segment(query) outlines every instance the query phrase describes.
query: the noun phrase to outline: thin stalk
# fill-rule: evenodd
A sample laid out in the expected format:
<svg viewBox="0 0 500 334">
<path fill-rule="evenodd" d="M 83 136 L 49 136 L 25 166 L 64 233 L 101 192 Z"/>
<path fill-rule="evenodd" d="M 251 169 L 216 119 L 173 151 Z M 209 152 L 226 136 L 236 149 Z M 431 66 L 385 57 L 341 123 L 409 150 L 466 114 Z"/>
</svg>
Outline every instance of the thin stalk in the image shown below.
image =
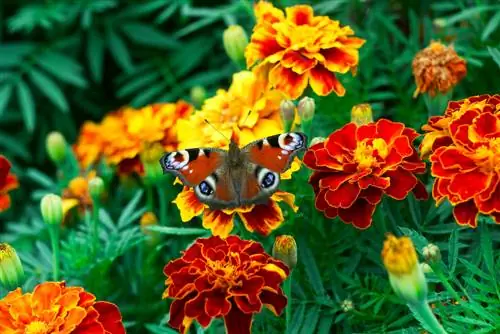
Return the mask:
<svg viewBox="0 0 500 334">
<path fill-rule="evenodd" d="M 418 320 L 422 323 L 424 328 L 430 330 L 434 334 L 448 334 L 439 322 L 433 313 L 426 300 L 421 302 L 416 304 L 408 304 L 411 309 L 419 316 Z"/>
<path fill-rule="evenodd" d="M 168 205 L 164 188 L 162 186 L 158 186 L 157 188 L 159 201 L 159 211 L 160 216 L 159 218 L 161 227 L 162 226 L 166 226 L 167 224 L 168 210 Z"/>
<path fill-rule="evenodd" d="M 152 185 L 148 184 L 147 186 L 146 184 L 147 200 L 147 210 L 151 212 L 155 211 L 154 210 L 154 202 L 153 189 Z"/>
<path fill-rule="evenodd" d="M 54 282 L 59 280 L 60 256 L 59 235 L 59 230 L 60 226 L 56 224 L 54 224 L 49 226 L 49 232 L 51 241 L 53 261 L 52 260 L 53 278 Z"/>
<path fill-rule="evenodd" d="M 97 255 L 97 251 L 99 244 L 99 216 L 100 204 L 98 200 L 94 199 L 93 201 L 92 224 L 92 254 L 94 257 Z"/>
<path fill-rule="evenodd" d="M 288 278 L 284 283 L 284 291 L 286 295 L 288 300 L 285 311 L 286 323 L 286 333 L 290 333 L 291 328 L 292 310 L 292 293 L 291 295 L 292 278 L 293 270 L 291 270 Z"/>
</svg>

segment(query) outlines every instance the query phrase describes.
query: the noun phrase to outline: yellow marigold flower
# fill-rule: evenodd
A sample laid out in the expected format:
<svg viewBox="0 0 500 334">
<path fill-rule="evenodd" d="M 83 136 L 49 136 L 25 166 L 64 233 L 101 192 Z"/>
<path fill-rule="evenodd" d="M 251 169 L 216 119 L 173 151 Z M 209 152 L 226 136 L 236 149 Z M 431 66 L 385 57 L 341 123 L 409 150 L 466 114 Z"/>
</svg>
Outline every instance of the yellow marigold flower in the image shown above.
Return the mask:
<svg viewBox="0 0 500 334">
<path fill-rule="evenodd" d="M 19 258 L 14 248 L 6 243 L 0 243 L 0 283 L 8 290 L 12 290 L 20 286 L 24 278 L 24 272 L 23 267 Z M 1 324 L 0 328 L 2 328 Z"/>
<path fill-rule="evenodd" d="M 417 303 L 425 300 L 427 296 L 427 285 L 424 274 L 418 262 L 416 250 L 410 238 L 405 236 L 398 238 L 391 234 L 387 234 L 382 251 L 382 258 L 384 265 L 388 272 L 391 285 L 396 293 L 398 295 L 409 303 Z"/>
<path fill-rule="evenodd" d="M 276 237 L 275 241 L 273 245 L 272 253 L 273 257 L 274 257 L 283 262 L 291 269 L 295 267 L 297 263 L 297 245 L 295 239 L 290 235 L 283 235 Z"/>
<path fill-rule="evenodd" d="M 92 122 L 85 122 L 81 128 L 79 136 L 73 148 L 78 161 L 83 169 L 87 169 L 98 161 L 102 154 L 104 146 L 104 142 L 101 133 L 101 129 L 100 125 Z"/>
<path fill-rule="evenodd" d="M 373 113 L 370 104 L 365 103 L 363 104 L 359 104 L 352 107 L 351 112 L 351 122 L 352 122 L 359 126 L 373 122 Z"/>
<path fill-rule="evenodd" d="M 200 110 L 187 119 L 178 119 L 177 124 L 179 143 L 179 148 L 208 147 L 228 148 L 229 142 L 227 138 L 231 138 L 233 131 L 237 130 L 239 135 L 237 144 L 242 146 L 267 136 L 278 134 L 285 130 L 281 119 L 280 104 L 284 97 L 280 92 L 267 89 L 263 81 L 253 73 L 249 71 L 242 71 L 234 74 L 231 86 L 228 90 L 219 89 L 215 96 L 207 99 Z M 210 124 L 205 123 L 206 119 Z"/>
<path fill-rule="evenodd" d="M 304 4 L 286 8 L 286 13 L 276 8 L 270 3 L 261 1 L 255 5 L 255 13 L 257 20 L 250 42 L 245 52 L 248 68 L 255 66 L 255 70 L 268 79 L 271 86 L 285 93 L 288 98 L 295 99 L 301 95 L 309 83 L 315 93 L 322 96 L 329 95 L 332 91 L 342 97 L 345 93 L 345 89 L 338 80 L 335 73 L 343 74 L 349 71 L 355 73 L 359 59 L 359 48 L 364 44 L 365 40 L 352 36 L 355 32 L 348 26 L 341 27 L 339 21 L 335 21 L 326 16 L 315 16 L 312 7 Z"/>
<path fill-rule="evenodd" d="M 452 45 L 446 46 L 433 40 L 430 45 L 416 54 L 412 64 L 416 85 L 416 89 L 414 93 L 414 97 L 421 93 L 428 93 L 434 97 L 438 92 L 443 94 L 449 91 L 461 81 L 465 76 L 467 72 L 466 61 L 457 54 Z"/>
<path fill-rule="evenodd" d="M 82 210 L 86 209 L 91 207 L 93 203 L 89 187 L 89 181 L 96 178 L 96 172 L 93 170 L 83 176 L 78 176 L 72 179 L 69 183 L 67 187 L 63 191 L 62 196 L 63 216 L 66 217 L 69 211 L 74 208 L 78 207 Z"/>
</svg>

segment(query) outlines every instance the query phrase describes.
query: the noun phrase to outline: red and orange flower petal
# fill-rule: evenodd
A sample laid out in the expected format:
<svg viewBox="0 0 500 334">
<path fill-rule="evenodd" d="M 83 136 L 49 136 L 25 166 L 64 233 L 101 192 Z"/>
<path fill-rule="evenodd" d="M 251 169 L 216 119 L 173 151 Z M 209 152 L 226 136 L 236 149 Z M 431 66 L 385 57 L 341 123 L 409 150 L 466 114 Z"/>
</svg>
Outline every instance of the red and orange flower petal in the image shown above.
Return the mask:
<svg viewBox="0 0 500 334">
<path fill-rule="evenodd" d="M 193 189 L 188 187 L 184 187 L 183 189 L 177 196 L 173 203 L 175 203 L 179 209 L 182 222 L 188 222 L 196 216 L 200 215 L 205 209 L 205 205 L 199 201 L 195 194 Z"/>
<path fill-rule="evenodd" d="M 292 70 L 281 65 L 277 64 L 270 71 L 269 76 L 269 80 L 272 85 L 278 90 L 282 91 L 287 97 L 291 99 L 295 99 L 299 98 L 307 86 L 308 80 L 307 75 L 297 73 Z"/>
<path fill-rule="evenodd" d="M 320 96 L 324 96 L 328 95 L 332 92 L 335 92 L 339 96 L 345 96 L 345 88 L 336 77 L 334 73 L 330 72 L 328 69 L 321 65 L 318 65 L 310 70 L 309 80 L 311 87 L 315 93 Z"/>
<path fill-rule="evenodd" d="M 238 212 L 241 219 L 247 230 L 251 232 L 256 232 L 265 236 L 269 235 L 272 231 L 276 229 L 281 225 L 284 220 L 283 214 L 281 209 L 275 201 L 269 200 L 268 204 L 255 205 L 251 211 L 247 212 Z"/>
</svg>

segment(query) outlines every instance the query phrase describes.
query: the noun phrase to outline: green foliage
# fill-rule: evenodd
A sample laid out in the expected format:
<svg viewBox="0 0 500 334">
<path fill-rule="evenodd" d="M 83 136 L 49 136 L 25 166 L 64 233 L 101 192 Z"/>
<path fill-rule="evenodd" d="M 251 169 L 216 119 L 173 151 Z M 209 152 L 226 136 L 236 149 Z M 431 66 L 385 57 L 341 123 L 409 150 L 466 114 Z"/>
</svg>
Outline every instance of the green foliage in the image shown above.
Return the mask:
<svg viewBox="0 0 500 334">
<path fill-rule="evenodd" d="M 189 99 L 190 88 L 203 85 L 211 96 L 219 86 L 226 88 L 232 74 L 238 70 L 223 52 L 221 34 L 228 24 L 241 24 L 250 34 L 254 21 L 251 2 L 245 0 L 220 3 L 181 0 L 115 1 L 111 0 L 57 1 L 4 2 L 0 5 L 0 152 L 11 160 L 23 186 L 14 192 L 12 209 L 0 215 L 1 240 L 12 244 L 18 251 L 28 278 L 22 289 L 30 290 L 38 283 L 52 279 L 52 254 L 47 226 L 43 224 L 39 211 L 39 201 L 45 193 L 60 193 L 79 171 L 74 160 L 62 169 L 67 173 L 59 176 L 45 153 L 45 138 L 48 132 L 58 130 L 72 143 L 85 120 L 99 121 L 108 112 L 124 105 L 140 106 L 156 102 Z M 384 200 L 374 215 L 373 227 L 365 231 L 359 231 L 337 219 L 329 221 L 314 209 L 312 189 L 307 185 L 308 172 L 303 169 L 284 187 L 295 194 L 299 212 L 287 211 L 285 224 L 266 238 L 251 233 L 242 236 L 260 241 L 269 253 L 276 234 L 293 234 L 298 240 L 299 262 L 293 274 L 291 333 L 421 333 L 422 327 L 405 304 L 391 290 L 380 256 L 385 232 L 410 236 L 419 252 L 430 242 L 439 246 L 443 255 L 427 276 L 429 283 L 429 301 L 445 329 L 451 333 L 496 333 L 500 331 L 500 229 L 483 216 L 476 231 L 455 224 L 448 202 L 436 207 L 433 200 L 419 202 L 411 196 L 404 201 Z M 453 43 L 457 52 L 467 60 L 468 75 L 453 91 L 453 99 L 500 91 L 500 6 L 497 1 L 325 1 L 312 1 L 316 13 L 329 16 L 351 26 L 357 34 L 367 41 L 361 50 L 358 74 L 340 76 L 347 92 L 343 98 L 332 95 L 316 99 L 317 110 L 313 125 L 313 136 L 325 136 L 349 121 L 351 106 L 361 103 L 371 103 L 375 118 L 383 117 L 399 121 L 418 130 L 427 121 L 428 115 L 423 97 L 413 98 L 415 88 L 411 65 L 414 54 L 435 39 Z M 169 179 L 160 184 L 166 192 L 168 214 L 166 226 L 153 226 L 141 231 L 138 222 L 143 213 L 160 204 L 157 198 L 148 204 L 148 188 L 140 191 L 112 181 L 108 198 L 98 212 L 100 246 L 96 255 L 92 253 L 91 212 L 83 210 L 76 226 L 64 226 L 62 234 L 62 276 L 70 285 L 81 285 L 101 299 L 118 303 L 129 333 L 176 333 L 166 326 L 170 302 L 161 298 L 164 288 L 163 266 L 193 242 L 195 238 L 209 235 L 198 220 L 181 224 L 177 208 L 170 203 L 181 189 Z M 253 333 L 283 333 L 286 321 L 265 310 L 254 318 Z M 222 320 L 216 320 L 208 330 L 195 325 L 191 332 L 219 333 L 224 331 Z M 307 1 L 284 0 L 276 2 L 282 8 Z M 347 300 L 353 301 L 353 308 L 345 311 L 341 305 Z M 160 238 L 157 244 L 149 243 L 152 233 Z M 429 191 L 433 180 L 427 175 L 425 179 Z"/>
</svg>

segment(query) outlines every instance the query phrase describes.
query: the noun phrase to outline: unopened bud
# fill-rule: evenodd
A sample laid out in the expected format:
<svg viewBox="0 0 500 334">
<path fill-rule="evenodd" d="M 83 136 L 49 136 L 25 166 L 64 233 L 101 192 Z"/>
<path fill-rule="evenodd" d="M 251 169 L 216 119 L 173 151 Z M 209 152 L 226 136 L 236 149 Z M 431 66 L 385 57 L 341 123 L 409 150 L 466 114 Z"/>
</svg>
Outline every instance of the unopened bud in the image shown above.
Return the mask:
<svg viewBox="0 0 500 334">
<path fill-rule="evenodd" d="M 147 227 L 159 225 L 158 224 L 158 219 L 156 215 L 152 212 L 145 212 L 141 218 L 140 221 L 140 226 L 142 233 L 149 237 L 149 243 L 152 245 L 156 244 L 159 240 L 160 236 L 158 232 L 154 231 L 152 231 Z"/>
<path fill-rule="evenodd" d="M 105 189 L 104 182 L 100 177 L 93 177 L 93 178 L 89 180 L 88 185 L 89 192 L 91 197 L 93 201 L 99 201 L 104 193 Z"/>
<path fill-rule="evenodd" d="M 282 100 L 280 106 L 280 112 L 283 123 L 285 127 L 285 131 L 289 131 L 291 128 L 295 119 L 296 109 L 295 104 L 290 100 Z"/>
<path fill-rule="evenodd" d="M 428 274 L 433 272 L 433 270 L 429 264 L 424 262 L 425 263 L 420 263 L 420 265 L 421 269 L 424 274 Z"/>
<path fill-rule="evenodd" d="M 272 253 L 273 257 L 280 260 L 286 264 L 291 270 L 296 266 L 297 262 L 297 245 L 295 240 L 292 236 L 288 235 L 282 235 L 277 237 L 276 238 L 273 246 Z"/>
<path fill-rule="evenodd" d="M 223 36 L 223 44 L 226 52 L 230 59 L 234 62 L 239 65 L 243 63 L 244 59 L 244 53 L 245 49 L 249 42 L 248 37 L 246 33 L 242 27 L 238 25 L 231 25 L 224 31 Z"/>
<path fill-rule="evenodd" d="M 352 122 L 359 126 L 373 122 L 373 115 L 371 106 L 368 104 L 360 104 L 353 106 L 351 110 L 351 122 Z"/>
<path fill-rule="evenodd" d="M 58 165 L 64 162 L 66 157 L 67 151 L 67 144 L 65 139 L 60 132 L 50 132 L 46 138 L 46 149 L 49 156 L 52 161 L 57 165 Z"/>
<path fill-rule="evenodd" d="M 434 244 L 430 243 L 422 249 L 422 253 L 425 259 L 428 263 L 432 263 L 439 262 L 441 259 L 441 255 L 439 247 Z"/>
<path fill-rule="evenodd" d="M 198 108 L 202 106 L 206 98 L 206 90 L 201 86 L 193 86 L 190 93 L 192 103 Z"/>
<path fill-rule="evenodd" d="M 21 285 L 24 279 L 24 271 L 20 260 L 14 248 L 6 243 L 0 243 L 0 282 L 6 289 L 10 291 L 15 289 Z"/>
<path fill-rule="evenodd" d="M 298 113 L 300 118 L 302 122 L 307 121 L 309 121 L 313 119 L 315 111 L 315 100 L 309 97 L 304 97 L 299 101 L 298 106 Z"/>
<path fill-rule="evenodd" d="M 53 194 L 48 194 L 43 197 L 40 204 L 42 217 L 45 223 L 50 225 L 54 224 L 58 225 L 62 223 L 63 217 L 63 209 L 61 197 L 57 195 Z"/>
<path fill-rule="evenodd" d="M 353 300 L 348 299 L 344 299 L 341 304 L 341 308 L 344 312 L 348 312 L 354 309 L 354 305 L 352 301 Z"/>
<path fill-rule="evenodd" d="M 323 137 L 314 137 L 310 142 L 310 147 L 311 147 L 319 143 L 322 143 L 327 139 Z"/>
</svg>

